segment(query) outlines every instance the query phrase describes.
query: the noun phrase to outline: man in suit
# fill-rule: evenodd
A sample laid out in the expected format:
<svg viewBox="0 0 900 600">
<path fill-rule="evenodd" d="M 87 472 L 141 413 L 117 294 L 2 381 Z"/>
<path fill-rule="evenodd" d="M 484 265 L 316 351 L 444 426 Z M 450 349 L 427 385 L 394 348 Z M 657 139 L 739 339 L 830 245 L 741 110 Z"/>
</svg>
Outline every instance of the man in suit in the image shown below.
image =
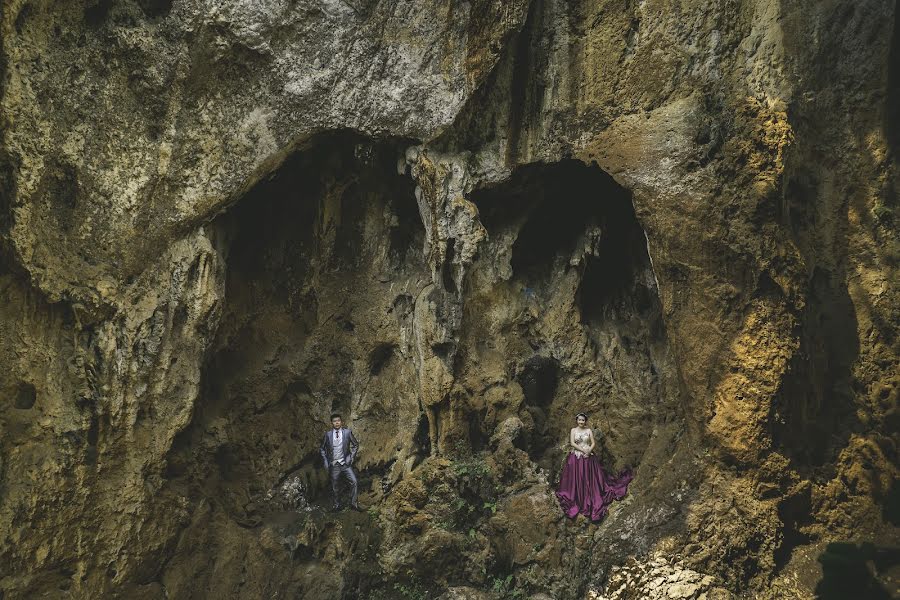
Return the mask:
<svg viewBox="0 0 900 600">
<path fill-rule="evenodd" d="M 352 467 L 358 448 L 358 442 L 350 429 L 342 426 L 342 416 L 338 413 L 333 413 L 331 417 L 332 429 L 324 434 L 320 451 L 325 468 L 329 469 L 333 496 L 333 506 L 332 511 L 340 510 L 338 491 L 339 480 L 342 475 L 349 480 L 351 487 L 351 509 L 359 511 L 363 510 L 358 505 L 357 479 Z"/>
</svg>

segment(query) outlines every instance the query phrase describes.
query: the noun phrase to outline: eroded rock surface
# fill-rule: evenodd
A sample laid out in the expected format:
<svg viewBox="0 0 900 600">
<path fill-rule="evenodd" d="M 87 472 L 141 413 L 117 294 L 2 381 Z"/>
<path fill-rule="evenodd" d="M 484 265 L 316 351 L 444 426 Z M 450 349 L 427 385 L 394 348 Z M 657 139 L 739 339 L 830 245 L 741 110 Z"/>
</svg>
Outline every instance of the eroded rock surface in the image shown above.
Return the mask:
<svg viewBox="0 0 900 600">
<path fill-rule="evenodd" d="M 897 153 L 900 146 L 900 13 L 891 2 L 661 2 L 366 0 L 355 1 L 11 0 L 0 5 L 0 362 L 0 596 L 92 598 L 618 598 L 841 597 L 849 590 L 882 598 L 898 593 L 898 316 Z M 630 493 L 599 526 L 565 520 L 553 496 L 572 417 L 590 412 L 607 468 L 636 467 Z M 328 483 L 318 464 L 318 440 L 332 410 L 342 411 L 362 441 L 358 465 L 365 513 L 326 514 Z"/>
</svg>

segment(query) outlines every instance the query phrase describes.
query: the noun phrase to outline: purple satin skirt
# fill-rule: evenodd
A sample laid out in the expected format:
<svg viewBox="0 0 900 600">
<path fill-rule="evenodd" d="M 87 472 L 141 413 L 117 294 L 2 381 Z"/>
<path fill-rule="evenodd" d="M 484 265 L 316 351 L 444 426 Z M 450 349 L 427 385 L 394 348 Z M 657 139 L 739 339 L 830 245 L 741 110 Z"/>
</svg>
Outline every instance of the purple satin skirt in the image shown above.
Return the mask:
<svg viewBox="0 0 900 600">
<path fill-rule="evenodd" d="M 606 515 L 610 504 L 626 495 L 628 485 L 634 477 L 631 469 L 625 469 L 617 475 L 607 474 L 595 456 L 580 458 L 573 453 L 569 453 L 562 471 L 558 490 L 556 495 L 566 516 L 574 519 L 579 513 L 585 515 L 593 521 L 598 521 Z"/>
</svg>

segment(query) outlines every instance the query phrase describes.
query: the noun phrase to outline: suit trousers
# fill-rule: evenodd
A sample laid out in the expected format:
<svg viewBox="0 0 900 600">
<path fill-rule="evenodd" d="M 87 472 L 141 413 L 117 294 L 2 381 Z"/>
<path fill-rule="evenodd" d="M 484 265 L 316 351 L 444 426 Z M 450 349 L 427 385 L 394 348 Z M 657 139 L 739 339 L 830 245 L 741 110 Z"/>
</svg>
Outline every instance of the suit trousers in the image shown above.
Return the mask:
<svg viewBox="0 0 900 600">
<path fill-rule="evenodd" d="M 358 502 L 358 486 L 356 476 L 351 466 L 344 464 L 332 463 L 330 470 L 330 474 L 334 508 L 340 505 L 338 495 L 339 478 L 343 475 L 349 481 L 351 488 L 351 506 L 357 506 Z"/>
</svg>

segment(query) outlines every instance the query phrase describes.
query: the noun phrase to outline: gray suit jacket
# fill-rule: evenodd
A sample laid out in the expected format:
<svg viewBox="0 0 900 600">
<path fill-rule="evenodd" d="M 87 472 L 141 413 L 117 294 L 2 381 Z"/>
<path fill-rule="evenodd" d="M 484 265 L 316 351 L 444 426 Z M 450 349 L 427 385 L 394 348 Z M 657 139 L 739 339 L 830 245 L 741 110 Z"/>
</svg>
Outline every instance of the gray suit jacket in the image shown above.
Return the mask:
<svg viewBox="0 0 900 600">
<path fill-rule="evenodd" d="M 358 442 L 350 429 L 342 426 L 341 431 L 343 452 L 345 459 L 345 464 L 352 465 L 358 450 Z M 331 436 L 333 436 L 334 428 L 327 430 L 323 436 L 320 452 L 326 469 L 330 468 L 333 458 L 333 450 L 331 440 Z"/>
</svg>

